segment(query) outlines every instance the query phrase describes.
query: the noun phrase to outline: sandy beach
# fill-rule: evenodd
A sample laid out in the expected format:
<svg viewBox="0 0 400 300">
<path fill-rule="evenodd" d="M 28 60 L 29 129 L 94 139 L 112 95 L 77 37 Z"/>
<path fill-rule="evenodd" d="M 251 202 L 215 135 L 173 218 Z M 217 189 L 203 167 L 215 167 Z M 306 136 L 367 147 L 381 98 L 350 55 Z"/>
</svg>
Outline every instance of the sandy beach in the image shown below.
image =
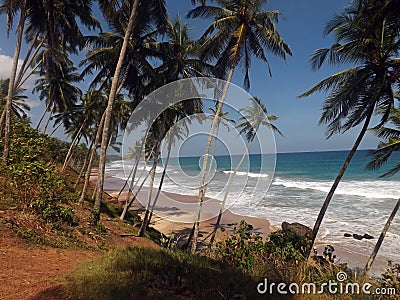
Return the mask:
<svg viewBox="0 0 400 300">
<path fill-rule="evenodd" d="M 198 204 L 196 195 L 185 195 L 167 192 L 161 192 L 159 199 L 155 208 L 153 217 L 150 225 L 168 237 L 174 234 L 175 238 L 183 243 L 190 233 L 197 210 Z M 260 234 L 264 241 L 265 241 L 271 232 L 281 229 L 281 227 L 272 224 L 269 220 L 257 217 L 245 216 L 234 213 L 227 208 L 223 213 L 221 221 L 221 226 L 227 231 L 218 233 L 217 240 L 221 240 L 226 238 L 228 234 L 233 232 L 234 228 L 242 219 L 253 226 L 253 232 Z M 212 231 L 214 227 L 220 207 L 220 201 L 208 198 L 204 201 L 201 213 L 200 234 L 199 242 L 207 238 Z M 347 263 L 349 267 L 357 271 L 363 270 L 371 252 L 357 251 L 350 251 L 341 246 L 340 242 L 330 244 L 335 247 L 335 254 L 337 257 L 336 263 Z M 123 185 L 124 181 L 118 178 L 111 176 L 106 176 L 105 181 L 105 191 L 116 200 L 120 189 Z M 130 210 L 143 216 L 148 195 L 146 187 L 139 192 L 137 199 L 140 201 L 135 201 Z M 387 264 L 387 260 L 378 255 L 372 268 L 372 275 L 379 275 L 383 273 Z M 326 243 L 315 243 L 319 254 L 323 253 Z M 126 200 L 127 191 L 123 191 L 118 200 L 122 206 Z M 97 175 L 96 170 L 92 174 L 91 180 L 95 180 Z M 153 189 L 152 200 L 153 200 L 158 190 Z M 373 243 L 374 240 L 365 242 Z"/>
<path fill-rule="evenodd" d="M 177 237 L 186 238 L 191 230 L 197 209 L 197 197 L 193 196 L 183 195 L 165 192 L 161 192 L 156 206 L 154 210 L 154 214 L 150 225 L 167 236 L 173 234 Z M 269 220 L 247 216 L 243 216 L 233 213 L 228 209 L 223 212 L 221 220 L 221 226 L 225 228 L 228 232 L 232 232 L 234 228 L 242 219 L 253 226 L 253 232 L 261 235 L 265 241 L 268 234 L 275 230 L 280 229 L 271 226 Z M 203 238 L 207 237 L 212 231 L 218 215 L 220 204 L 218 201 L 211 199 L 205 199 L 201 212 L 200 233 Z M 139 201 L 134 202 L 130 210 L 142 215 L 144 212 L 144 206 L 146 203 L 148 194 L 146 189 L 140 191 L 137 197 Z M 128 194 L 125 190 L 118 198 L 122 206 Z M 108 193 L 113 197 L 118 196 L 119 191 L 109 190 Z M 156 193 L 155 188 L 152 194 L 153 199 Z"/>
</svg>

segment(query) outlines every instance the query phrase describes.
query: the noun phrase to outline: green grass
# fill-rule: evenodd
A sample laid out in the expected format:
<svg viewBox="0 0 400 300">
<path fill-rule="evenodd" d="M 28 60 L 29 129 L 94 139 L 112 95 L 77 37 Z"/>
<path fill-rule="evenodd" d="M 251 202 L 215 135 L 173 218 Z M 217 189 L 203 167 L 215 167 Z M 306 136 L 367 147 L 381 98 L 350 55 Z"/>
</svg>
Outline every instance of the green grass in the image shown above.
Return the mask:
<svg viewBox="0 0 400 300">
<path fill-rule="evenodd" d="M 226 263 L 199 256 L 177 251 L 172 252 L 164 249 L 155 249 L 140 247 L 116 248 L 97 261 L 83 264 L 79 269 L 67 277 L 65 286 L 72 299 L 208 299 L 235 299 L 241 294 L 247 299 L 261 299 L 256 290 L 257 280 L 250 276 L 244 274 Z"/>
</svg>

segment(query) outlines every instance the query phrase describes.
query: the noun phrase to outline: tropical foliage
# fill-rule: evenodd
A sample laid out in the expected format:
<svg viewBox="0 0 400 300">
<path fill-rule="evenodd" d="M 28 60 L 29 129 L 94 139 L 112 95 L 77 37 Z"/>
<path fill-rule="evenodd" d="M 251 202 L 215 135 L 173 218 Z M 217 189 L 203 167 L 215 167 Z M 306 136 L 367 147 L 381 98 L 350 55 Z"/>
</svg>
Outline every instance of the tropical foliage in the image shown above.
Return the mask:
<svg viewBox="0 0 400 300">
<path fill-rule="evenodd" d="M 165 0 L 96 1 L 82 0 L 2 0 L 0 6 L 0 14 L 6 15 L 5 29 L 8 35 L 15 29 L 15 45 L 12 68 L 8 79 L 0 79 L 0 150 L 2 157 L 0 180 L 5 187 L 0 195 L 8 203 L 21 203 L 48 225 L 59 228 L 75 224 L 74 213 L 68 204 L 74 201 L 84 208 L 90 206 L 91 224 L 106 231 L 100 220 L 104 196 L 105 166 L 110 147 L 120 153 L 121 133 L 127 128 L 131 114 L 154 90 L 178 80 L 199 77 L 216 77 L 227 81 L 214 108 L 209 108 L 201 98 L 189 99 L 169 106 L 150 123 L 150 113 L 135 121 L 130 130 L 138 130 L 140 124 L 147 124 L 144 139 L 132 148 L 133 167 L 120 194 L 128 186 L 124 209 L 118 212 L 122 221 L 143 185 L 149 182 L 143 216 L 138 233 L 139 237 L 149 234 L 149 226 L 164 183 L 172 149 L 176 141 L 186 138 L 191 121 L 208 110 L 212 111 L 212 124 L 203 156 L 208 157 L 214 140 L 214 155 L 220 123 L 234 125 L 247 141 L 246 151 L 230 177 L 210 241 L 211 254 L 242 272 L 258 276 L 267 264 L 278 265 L 277 260 L 292 271 L 310 255 L 329 204 L 348 166 L 376 115 L 378 121 L 370 131 L 382 139 L 367 168 L 377 169 L 387 162 L 393 153 L 400 151 L 400 109 L 397 101 L 400 84 L 400 17 L 398 0 L 355 0 L 326 24 L 325 34 L 333 37 L 334 43 L 329 47 L 315 50 L 311 57 L 311 66 L 317 70 L 327 63 L 344 69 L 320 81 L 299 97 L 304 97 L 321 92 L 327 92 L 319 123 L 327 126 L 326 137 L 358 128 L 359 134 L 325 200 L 314 226 L 310 245 L 308 239 L 286 232 L 272 233 L 266 242 L 251 232 L 251 226 L 243 222 L 236 227 L 232 235 L 212 248 L 233 179 L 257 137 L 259 130 L 263 125 L 278 134 L 283 134 L 274 123 L 279 117 L 268 115 L 264 99 L 251 98 L 251 105 L 240 110 L 242 117 L 236 120 L 224 110 L 225 97 L 235 72 L 240 68 L 243 73 L 243 88 L 250 91 L 250 72 L 254 58 L 264 64 L 267 76 L 272 74 L 269 54 L 285 61 L 293 52 L 278 30 L 281 12 L 267 9 L 268 0 L 236 0 L 190 1 L 196 6 L 186 14 L 188 19 L 203 19 L 208 22 L 204 33 L 196 40 L 191 35 L 191 27 L 179 17 L 170 19 Z M 211 164 L 204 158 L 200 176 L 197 210 L 187 245 L 193 253 L 197 252 L 201 209 L 207 192 L 206 172 L 211 170 Z M 35 92 L 45 108 L 35 129 L 29 126 L 29 107 L 24 83 L 32 75 L 36 76 L 35 86 L 28 92 Z M 387 222 L 365 269 L 368 272 L 400 204 L 400 199 Z M 165 258 L 177 262 L 191 262 L 192 256 L 153 252 L 155 259 Z M 72 190 L 62 173 L 72 169 L 79 175 Z M 167 152 L 162 174 L 157 179 L 163 145 Z M 71 142 L 67 143 L 50 137 L 60 129 Z M 90 176 L 95 168 L 98 172 L 96 187 L 90 188 Z M 400 170 L 400 162 L 396 164 L 382 176 L 392 175 Z M 229 271 L 231 267 L 222 262 L 218 270 Z M 128 277 L 133 274 L 134 264 L 127 264 Z M 210 268 L 207 260 L 204 269 L 194 271 L 209 273 Z M 138 254 L 128 249 L 125 257 Z M 231 296 L 226 285 L 222 293 Z M 139 171 L 139 162 L 144 162 L 144 169 Z M 215 296 L 218 290 L 205 294 Z M 94 16 L 94 11 L 101 18 L 102 22 Z M 247 283 L 253 280 L 242 276 Z M 121 259 L 114 252 L 113 259 Z M 28 48 L 23 51 L 24 42 Z"/>
</svg>

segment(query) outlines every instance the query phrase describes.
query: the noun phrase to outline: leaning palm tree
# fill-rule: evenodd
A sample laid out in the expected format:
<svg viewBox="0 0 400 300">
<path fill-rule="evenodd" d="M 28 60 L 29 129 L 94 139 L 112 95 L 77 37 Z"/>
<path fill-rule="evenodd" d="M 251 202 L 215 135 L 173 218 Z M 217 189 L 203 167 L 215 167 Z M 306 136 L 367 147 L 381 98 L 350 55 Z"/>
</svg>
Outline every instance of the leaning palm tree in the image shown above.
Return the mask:
<svg viewBox="0 0 400 300">
<path fill-rule="evenodd" d="M 385 141 L 380 142 L 376 150 L 370 151 L 373 158 L 367 165 L 367 169 L 371 169 L 375 170 L 378 169 L 386 163 L 393 153 L 400 151 L 400 109 L 392 109 L 392 110 L 388 119 L 389 126 L 374 128 L 371 131 L 377 136 Z M 388 230 L 400 206 L 400 200 L 399 198 L 381 233 L 364 269 L 364 274 L 367 275 L 372 266 Z M 400 169 L 400 163 L 397 163 L 396 165 L 379 177 L 385 177 L 395 175 Z M 400 100 L 400 94 L 396 92 L 396 98 Z"/>
<path fill-rule="evenodd" d="M 212 157 L 214 157 L 216 153 L 217 144 L 219 131 L 221 122 L 226 127 L 229 132 L 230 128 L 228 124 L 235 124 L 235 120 L 228 117 L 229 112 L 221 110 L 220 114 L 219 115 L 220 120 L 217 124 L 215 134 L 214 140 L 212 153 Z M 215 108 L 210 108 L 211 113 L 213 114 L 209 117 L 214 118 L 217 112 L 218 102 L 215 103 Z M 213 161 L 211 160 L 206 177 L 208 179 L 210 175 L 212 170 L 213 165 Z"/>
<path fill-rule="evenodd" d="M 0 8 L 0 13 L 7 13 L 7 23 L 6 25 L 8 34 L 13 24 L 14 17 L 19 11 L 20 17 L 17 27 L 17 31 L 16 46 L 14 52 L 13 62 L 9 81 L 6 104 L 4 109 L 5 113 L 5 123 L 4 146 L 2 160 L 4 164 L 8 163 L 10 148 L 11 120 L 11 115 L 12 99 L 15 91 L 14 87 L 16 78 L 17 69 L 21 48 L 24 31 L 25 22 L 27 15 L 27 1 L 9 0 L 3 2 Z"/>
<path fill-rule="evenodd" d="M 134 146 L 135 147 L 129 147 L 128 152 L 128 153 L 125 157 L 125 159 L 131 160 L 133 162 L 133 166 L 130 172 L 125 181 L 123 186 L 120 190 L 117 196 L 118 199 L 119 197 L 124 190 L 128 185 L 129 181 L 133 182 L 135 181 L 135 177 L 140 159 L 144 156 L 144 150 L 140 141 L 137 141 Z M 130 189 L 130 184 L 129 186 L 129 191 Z"/>
<path fill-rule="evenodd" d="M 400 49 L 399 36 L 381 15 L 365 17 L 365 1 L 357 0 L 340 15 L 335 16 L 328 24 L 325 29 L 325 34 L 332 34 L 337 41 L 329 48 L 320 49 L 315 51 L 311 58 L 312 68 L 319 69 L 325 61 L 335 65 L 348 65 L 352 62 L 355 66 L 337 73 L 325 79 L 300 96 L 304 97 L 320 91 L 330 91 L 323 106 L 320 124 L 328 124 L 327 134 L 328 138 L 337 133 L 342 133 L 358 125 L 362 124 L 360 132 L 342 167 L 339 172 L 323 204 L 314 226 L 312 234 L 312 245 L 313 245 L 330 202 L 340 181 L 364 136 L 369 126 L 373 114 L 377 107 L 383 111 L 380 126 L 386 121 L 393 106 L 393 95 L 392 86 L 398 79 L 399 75 L 397 71 L 400 66 L 400 62 L 397 56 Z"/>
<path fill-rule="evenodd" d="M 167 156 L 165 160 L 164 165 L 163 172 L 161 176 L 158 188 L 157 193 L 151 205 L 149 215 L 147 219 L 143 220 L 144 224 L 144 232 L 146 231 L 148 226 L 151 222 L 152 217 L 153 215 L 154 209 L 160 196 L 165 177 L 169 161 L 172 148 L 176 141 L 176 140 L 183 139 L 188 133 L 188 129 L 187 125 L 185 121 L 181 121 L 181 124 L 177 123 L 172 126 L 165 136 L 164 139 L 167 146 Z"/>
<path fill-rule="evenodd" d="M 244 160 L 248 154 L 260 127 L 261 126 L 265 126 L 269 128 L 273 131 L 278 133 L 283 136 L 282 132 L 274 125 L 269 122 L 275 121 L 279 118 L 273 115 L 267 115 L 267 110 L 266 106 L 262 103 L 260 98 L 255 97 L 250 99 L 251 103 L 251 107 L 247 107 L 240 110 L 243 114 L 240 120 L 244 122 L 237 125 L 236 128 L 241 128 L 240 134 L 246 134 L 246 138 L 248 142 L 246 149 L 237 165 L 234 170 L 230 175 L 226 186 L 222 203 L 219 212 L 217 220 L 214 226 L 214 229 L 212 233 L 210 243 L 210 247 L 212 247 L 217 231 L 219 227 L 222 216 L 233 179 L 236 174 L 239 170 Z"/>
<path fill-rule="evenodd" d="M 260 0 L 256 1 L 246 0 L 234 0 L 230 1 L 220 0 L 215 0 L 214 2 L 220 6 L 200 6 L 195 8 L 189 12 L 188 17 L 193 18 L 213 18 L 213 22 L 206 30 L 201 39 L 203 43 L 202 48 L 203 53 L 202 58 L 206 61 L 216 61 L 215 73 L 218 78 L 225 78 L 228 82 L 224 88 L 210 131 L 205 150 L 205 157 L 208 158 L 212 139 L 219 120 L 218 117 L 222 109 L 226 95 L 236 67 L 240 65 L 244 72 L 244 88 L 250 89 L 250 82 L 249 73 L 251 61 L 251 57 L 254 56 L 267 64 L 270 73 L 268 62 L 265 52 L 268 51 L 277 56 L 286 59 L 286 56 L 292 54 L 291 50 L 281 37 L 276 27 L 276 23 L 281 15 L 278 11 L 262 11 L 263 7 L 267 2 L 267 0 Z M 198 207 L 194 224 L 191 247 L 192 254 L 196 251 L 201 210 L 205 195 L 207 186 L 205 183 L 205 175 L 208 163 L 208 159 L 204 159 L 200 177 L 200 185 L 198 199 Z"/>
<path fill-rule="evenodd" d="M 149 21 L 154 21 L 161 27 L 166 21 L 166 10 L 164 1 L 161 0 L 157 1 L 148 1 L 134 0 L 133 3 L 128 3 L 123 0 L 120 6 L 129 6 L 129 17 L 127 26 L 126 26 L 124 38 L 119 55 L 111 84 L 111 87 L 106 109 L 104 123 L 102 130 L 102 134 L 99 159 L 99 163 L 97 183 L 97 190 L 94 211 L 96 215 L 94 219 L 99 220 L 100 209 L 102 198 L 105 170 L 105 166 L 108 144 L 111 120 L 112 113 L 119 83 L 119 79 L 127 48 L 129 42 L 132 38 L 132 32 L 135 24 L 135 20 L 138 9 L 145 9 L 140 13 L 149 17 Z M 103 6 L 109 8 L 110 1 L 101 1 Z M 115 0 L 110 2 L 115 4 Z M 139 1 L 141 5 L 139 7 Z"/>
</svg>

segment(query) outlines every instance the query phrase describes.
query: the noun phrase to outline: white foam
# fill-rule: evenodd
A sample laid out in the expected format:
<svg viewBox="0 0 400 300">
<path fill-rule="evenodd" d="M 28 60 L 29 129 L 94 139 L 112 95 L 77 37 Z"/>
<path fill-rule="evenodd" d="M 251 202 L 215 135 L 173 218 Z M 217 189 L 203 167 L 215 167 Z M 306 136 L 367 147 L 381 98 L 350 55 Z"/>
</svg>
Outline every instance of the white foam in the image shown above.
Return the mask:
<svg viewBox="0 0 400 300">
<path fill-rule="evenodd" d="M 240 176 L 244 176 L 258 178 L 265 178 L 269 176 L 268 174 L 262 173 L 256 173 L 246 172 L 238 171 L 237 170 L 236 175 Z M 229 171 L 223 171 L 223 173 L 228 174 L 232 174 L 235 172 L 231 170 L 227 170 Z"/>
<path fill-rule="evenodd" d="M 386 181 L 377 180 L 373 181 L 341 181 L 335 193 L 335 194 L 346 195 L 361 196 L 366 198 L 383 199 L 398 199 L 400 196 L 400 191 L 396 183 L 392 181 Z M 316 190 L 321 192 L 328 193 L 333 182 L 329 181 L 313 181 L 293 180 L 276 178 L 272 184 L 275 185 L 280 185 L 287 188 L 306 189 Z"/>
</svg>

